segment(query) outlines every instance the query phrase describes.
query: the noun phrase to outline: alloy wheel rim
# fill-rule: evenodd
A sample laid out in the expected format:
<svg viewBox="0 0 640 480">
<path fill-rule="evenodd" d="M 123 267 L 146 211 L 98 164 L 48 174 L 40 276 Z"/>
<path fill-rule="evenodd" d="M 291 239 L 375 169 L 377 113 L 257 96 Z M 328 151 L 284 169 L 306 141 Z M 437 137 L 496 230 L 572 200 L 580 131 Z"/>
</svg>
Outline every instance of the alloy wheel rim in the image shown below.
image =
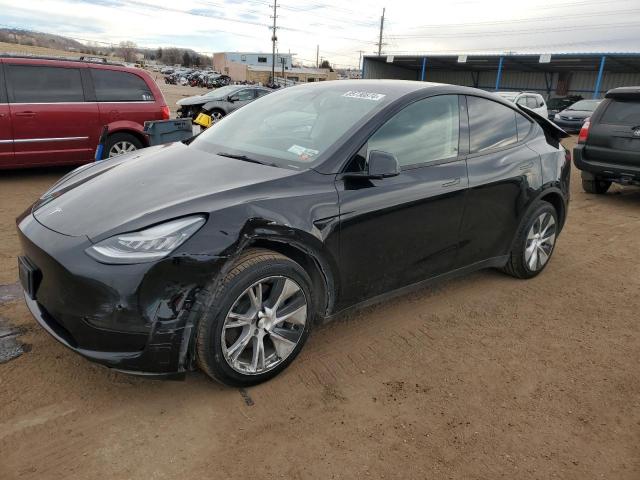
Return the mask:
<svg viewBox="0 0 640 480">
<path fill-rule="evenodd" d="M 219 112 L 214 112 L 212 115 L 212 117 L 215 121 L 219 120 L 224 116 Z"/>
<path fill-rule="evenodd" d="M 113 157 L 127 153 L 137 150 L 136 146 L 132 143 L 127 141 L 121 141 L 114 144 L 109 151 L 109 158 Z"/>
<path fill-rule="evenodd" d="M 288 358 L 298 345 L 303 335 L 307 319 L 307 300 L 303 291 L 296 281 L 284 276 L 270 276 L 256 282 L 249 287 L 237 298 L 227 314 L 222 328 L 221 341 L 222 351 L 227 364 L 235 371 L 243 374 L 256 375 L 265 373 L 275 368 Z"/>
<path fill-rule="evenodd" d="M 554 247 L 556 236 L 556 223 L 554 218 L 550 213 L 546 212 L 536 218 L 529 231 L 527 237 L 525 251 L 525 262 L 530 271 L 537 271 L 544 267 L 548 261 Z"/>
</svg>

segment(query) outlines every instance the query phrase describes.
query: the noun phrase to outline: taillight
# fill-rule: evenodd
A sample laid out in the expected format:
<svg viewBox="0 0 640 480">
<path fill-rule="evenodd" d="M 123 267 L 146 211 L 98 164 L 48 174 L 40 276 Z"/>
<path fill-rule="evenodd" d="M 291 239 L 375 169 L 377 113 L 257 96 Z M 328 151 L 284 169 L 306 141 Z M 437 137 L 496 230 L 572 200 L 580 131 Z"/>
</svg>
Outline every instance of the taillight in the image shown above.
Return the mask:
<svg viewBox="0 0 640 480">
<path fill-rule="evenodd" d="M 586 143 L 586 142 L 588 138 L 590 125 L 590 118 L 587 118 L 583 124 L 583 125 L 579 133 L 578 142 L 579 143 Z"/>
<path fill-rule="evenodd" d="M 169 120 L 170 118 L 170 110 L 168 106 L 166 105 L 161 107 L 161 119 L 164 120 Z"/>
</svg>

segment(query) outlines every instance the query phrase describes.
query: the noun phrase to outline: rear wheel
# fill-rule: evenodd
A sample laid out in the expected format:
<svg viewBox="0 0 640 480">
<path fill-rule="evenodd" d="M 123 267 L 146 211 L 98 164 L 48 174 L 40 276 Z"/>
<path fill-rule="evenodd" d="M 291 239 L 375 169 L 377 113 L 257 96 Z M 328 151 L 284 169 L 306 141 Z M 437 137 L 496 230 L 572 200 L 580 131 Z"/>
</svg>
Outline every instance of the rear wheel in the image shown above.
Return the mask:
<svg viewBox="0 0 640 480">
<path fill-rule="evenodd" d="M 504 268 L 505 272 L 515 277 L 524 279 L 531 278 L 539 274 L 547 265 L 554 250 L 556 238 L 559 232 L 557 213 L 554 207 L 546 201 L 540 201 L 536 207 L 528 214 L 518 231 L 509 260 Z"/>
<path fill-rule="evenodd" d="M 595 194 L 605 194 L 610 187 L 612 182 L 603 180 L 601 180 L 596 177 L 592 180 L 582 179 L 582 185 L 583 189 L 586 193 Z"/>
<path fill-rule="evenodd" d="M 231 386 L 250 386 L 270 379 L 286 368 L 301 350 L 310 332 L 314 314 L 310 279 L 304 269 L 294 261 L 278 253 L 261 249 L 252 249 L 241 255 L 215 291 L 206 293 L 201 303 L 204 310 L 197 332 L 196 351 L 198 366 L 212 378 Z"/>
<path fill-rule="evenodd" d="M 106 158 L 111 158 L 143 148 L 143 144 L 138 138 L 131 134 L 125 133 L 115 133 L 108 137 L 105 146 Z"/>
</svg>

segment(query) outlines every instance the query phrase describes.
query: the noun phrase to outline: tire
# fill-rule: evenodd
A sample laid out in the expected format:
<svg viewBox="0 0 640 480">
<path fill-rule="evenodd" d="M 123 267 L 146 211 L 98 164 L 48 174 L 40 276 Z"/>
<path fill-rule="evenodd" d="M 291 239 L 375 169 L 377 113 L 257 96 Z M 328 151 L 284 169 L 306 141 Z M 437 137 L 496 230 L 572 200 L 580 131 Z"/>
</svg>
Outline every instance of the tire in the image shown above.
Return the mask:
<svg viewBox="0 0 640 480">
<path fill-rule="evenodd" d="M 210 112 L 210 116 L 212 117 L 213 122 L 219 121 L 221 119 L 226 115 L 225 112 L 219 109 L 214 109 Z"/>
<path fill-rule="evenodd" d="M 597 177 L 591 180 L 582 179 L 582 185 L 583 189 L 586 193 L 595 194 L 605 194 L 610 187 L 612 182 L 603 180 L 599 180 Z"/>
<path fill-rule="evenodd" d="M 108 136 L 105 146 L 103 158 L 110 158 L 137 150 L 143 148 L 144 146 L 138 138 L 131 134 L 127 133 L 116 133 Z"/>
<path fill-rule="evenodd" d="M 276 376 L 294 360 L 304 345 L 313 325 L 316 309 L 309 276 L 299 264 L 280 254 L 266 249 L 249 249 L 237 259 L 223 278 L 216 285 L 209 288 L 199 297 L 197 306 L 202 311 L 196 334 L 196 361 L 199 368 L 212 378 L 228 386 L 243 387 L 259 384 Z M 256 308 L 256 298 L 262 307 Z M 288 315 L 287 320 L 278 320 Z"/>
<path fill-rule="evenodd" d="M 509 260 L 503 269 L 504 272 L 516 278 L 525 279 L 533 278 L 542 272 L 549 262 L 553 253 L 559 230 L 559 224 L 556 209 L 549 203 L 541 200 L 527 215 L 519 228 L 515 238 Z M 541 241 L 547 237 L 548 241 Z"/>
</svg>

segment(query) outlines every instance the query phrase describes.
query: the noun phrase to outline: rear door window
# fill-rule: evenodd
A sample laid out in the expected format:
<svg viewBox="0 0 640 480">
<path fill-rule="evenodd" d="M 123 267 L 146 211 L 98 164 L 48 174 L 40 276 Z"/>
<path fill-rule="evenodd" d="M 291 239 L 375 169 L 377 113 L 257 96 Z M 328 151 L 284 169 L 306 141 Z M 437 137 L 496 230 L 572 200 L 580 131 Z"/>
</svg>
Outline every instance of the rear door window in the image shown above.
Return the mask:
<svg viewBox="0 0 640 480">
<path fill-rule="evenodd" d="M 510 108 L 496 102 L 482 98 L 469 96 L 467 99 L 469 116 L 470 132 L 470 153 L 476 153 L 508 146 L 518 142 L 518 137 L 516 123 L 516 112 Z"/>
<path fill-rule="evenodd" d="M 526 104 L 525 106 L 532 109 L 537 108 L 539 107 L 538 102 L 536 98 L 528 95 Z"/>
<path fill-rule="evenodd" d="M 607 107 L 602 118 L 601 123 L 619 125 L 640 126 L 640 101 L 622 101 L 613 99 Z"/>
<path fill-rule="evenodd" d="M 84 102 L 84 95 L 81 77 L 80 69 L 44 66 L 8 64 L 6 70 L 7 85 L 11 103 L 61 103 Z"/>
<path fill-rule="evenodd" d="M 144 101 L 153 101 L 154 97 L 150 89 L 144 80 L 140 77 L 132 73 L 120 71 L 90 68 L 94 86 L 97 102 L 121 102 Z"/>
</svg>

